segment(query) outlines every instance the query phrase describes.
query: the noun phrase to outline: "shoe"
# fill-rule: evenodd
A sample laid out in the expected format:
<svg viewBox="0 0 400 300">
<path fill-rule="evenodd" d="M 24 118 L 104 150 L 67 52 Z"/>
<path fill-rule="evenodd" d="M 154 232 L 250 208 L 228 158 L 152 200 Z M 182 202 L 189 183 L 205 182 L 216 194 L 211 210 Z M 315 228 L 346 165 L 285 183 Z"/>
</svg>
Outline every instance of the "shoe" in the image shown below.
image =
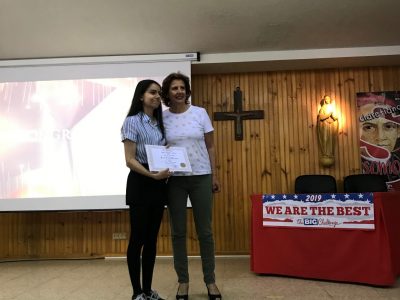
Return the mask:
<svg viewBox="0 0 400 300">
<path fill-rule="evenodd" d="M 151 289 L 150 295 L 146 295 L 147 299 L 148 300 L 166 300 L 163 298 L 161 298 L 157 292 L 158 291 L 152 290 Z"/>
<path fill-rule="evenodd" d="M 141 294 L 135 295 L 132 296 L 132 300 L 147 300 L 147 298 L 146 294 L 142 293 Z"/>
<path fill-rule="evenodd" d="M 210 289 L 209 291 L 208 285 L 206 285 L 208 293 L 208 296 L 209 300 L 222 300 L 222 295 L 220 293 L 216 294 L 210 294 Z M 217 290 L 219 289 L 216 286 Z"/>
<path fill-rule="evenodd" d="M 188 294 L 188 283 L 187 286 L 186 294 L 178 294 L 178 293 L 180 289 L 180 287 L 181 283 L 178 288 L 178 290 L 176 296 L 176 300 L 187 300 L 189 299 Z"/>
</svg>

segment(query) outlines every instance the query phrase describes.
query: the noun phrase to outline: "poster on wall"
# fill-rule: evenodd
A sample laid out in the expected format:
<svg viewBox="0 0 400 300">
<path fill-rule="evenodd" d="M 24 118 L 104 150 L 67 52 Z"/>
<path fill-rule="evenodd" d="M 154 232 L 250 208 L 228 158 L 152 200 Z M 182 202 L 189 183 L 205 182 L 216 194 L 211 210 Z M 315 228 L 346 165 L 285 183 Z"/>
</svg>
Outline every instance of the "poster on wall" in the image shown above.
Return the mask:
<svg viewBox="0 0 400 300">
<path fill-rule="evenodd" d="M 400 91 L 387 91 L 383 92 L 373 92 L 357 93 L 357 102 L 359 129 L 361 162 L 362 168 L 362 173 L 371 174 L 378 174 L 386 176 L 387 186 L 389 191 L 400 191 L 400 100 Z"/>
</svg>

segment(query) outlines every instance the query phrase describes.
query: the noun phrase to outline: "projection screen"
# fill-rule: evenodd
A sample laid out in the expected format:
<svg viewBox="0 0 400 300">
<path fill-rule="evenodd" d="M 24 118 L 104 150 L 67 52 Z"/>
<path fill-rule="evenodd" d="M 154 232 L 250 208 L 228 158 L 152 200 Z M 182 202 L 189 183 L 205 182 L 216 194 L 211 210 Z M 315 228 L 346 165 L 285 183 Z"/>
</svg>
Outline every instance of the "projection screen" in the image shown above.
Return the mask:
<svg viewBox="0 0 400 300">
<path fill-rule="evenodd" d="M 125 192 L 126 178 L 129 171 L 125 164 L 123 145 L 120 139 L 120 128 L 128 111 L 137 82 L 145 78 L 152 78 L 161 84 L 163 78 L 170 73 L 178 71 L 190 76 L 190 61 L 198 58 L 196 53 L 174 55 L 107 57 L 12 61 L 0 62 L 0 211 L 29 211 L 102 210 L 127 208 L 125 204 Z"/>
</svg>

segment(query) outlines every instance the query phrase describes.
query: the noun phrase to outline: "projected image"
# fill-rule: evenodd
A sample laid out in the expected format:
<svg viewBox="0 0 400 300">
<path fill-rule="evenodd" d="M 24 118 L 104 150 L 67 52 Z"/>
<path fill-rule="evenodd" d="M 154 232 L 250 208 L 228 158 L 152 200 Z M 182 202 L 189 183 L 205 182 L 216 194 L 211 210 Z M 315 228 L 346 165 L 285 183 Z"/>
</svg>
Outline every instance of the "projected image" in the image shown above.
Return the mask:
<svg viewBox="0 0 400 300">
<path fill-rule="evenodd" d="M 129 108 L 135 87 L 140 78 L 119 78 L 117 79 L 98 79 L 22 82 L 0 83 L 0 198 L 6 199 L 15 198 L 114 195 L 121 195 L 125 193 L 126 178 L 128 171 L 125 164 L 122 144 L 120 140 L 120 128 Z"/>
</svg>

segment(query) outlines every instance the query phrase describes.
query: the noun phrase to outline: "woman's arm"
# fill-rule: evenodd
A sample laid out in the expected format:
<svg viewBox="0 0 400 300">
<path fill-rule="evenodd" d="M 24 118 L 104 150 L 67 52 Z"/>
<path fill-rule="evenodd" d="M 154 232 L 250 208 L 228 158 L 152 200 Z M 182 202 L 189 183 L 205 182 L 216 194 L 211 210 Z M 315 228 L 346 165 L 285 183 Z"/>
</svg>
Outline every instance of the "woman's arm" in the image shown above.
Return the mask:
<svg viewBox="0 0 400 300">
<path fill-rule="evenodd" d="M 158 172 L 151 172 L 144 167 L 136 158 L 136 143 L 132 141 L 128 140 L 124 140 L 124 142 L 125 159 L 127 167 L 136 172 L 145 176 L 150 177 L 157 180 L 168 178 L 170 175 L 170 173 L 168 169 L 163 170 Z"/>
<path fill-rule="evenodd" d="M 213 138 L 213 133 L 212 131 L 210 132 L 205 134 L 205 142 L 209 157 L 210 161 L 211 168 L 212 174 L 212 188 L 213 192 L 220 192 L 220 184 L 216 174 L 215 152 L 215 150 Z"/>
</svg>

